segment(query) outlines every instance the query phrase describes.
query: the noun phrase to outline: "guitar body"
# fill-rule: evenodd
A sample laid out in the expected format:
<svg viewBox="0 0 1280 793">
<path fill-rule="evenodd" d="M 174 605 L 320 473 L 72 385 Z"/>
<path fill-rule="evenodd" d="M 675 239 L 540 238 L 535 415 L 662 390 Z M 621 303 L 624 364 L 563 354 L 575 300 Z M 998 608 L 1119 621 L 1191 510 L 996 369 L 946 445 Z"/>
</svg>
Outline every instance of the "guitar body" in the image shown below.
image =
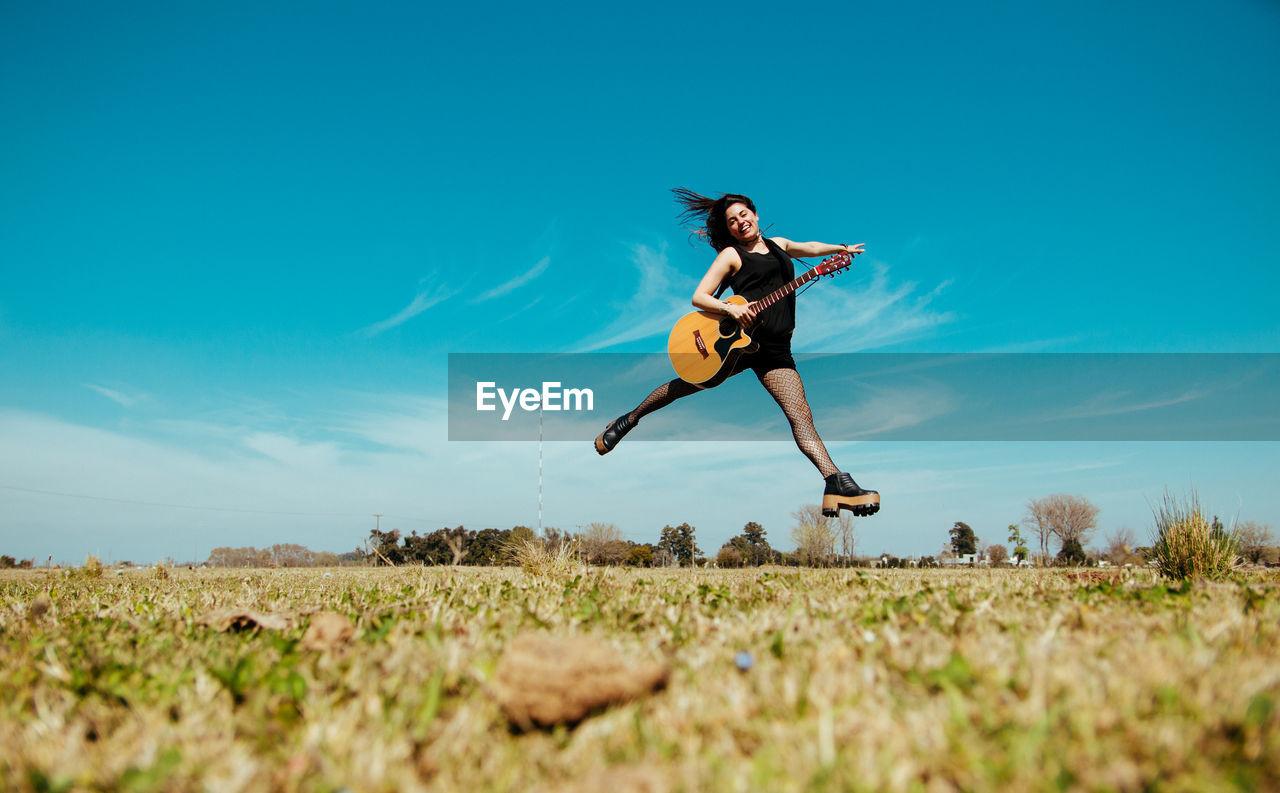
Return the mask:
<svg viewBox="0 0 1280 793">
<path fill-rule="evenodd" d="M 683 380 L 701 388 L 715 387 L 727 378 L 737 360 L 743 354 L 753 352 L 759 347 L 738 323 L 729 316 L 702 311 L 685 314 L 675 325 L 668 339 L 669 357 L 678 376 Z M 724 302 L 745 306 L 748 302 L 743 296 L 733 295 Z"/>
<path fill-rule="evenodd" d="M 714 387 L 726 379 L 741 355 L 755 352 L 759 347 L 736 321 L 727 316 L 703 311 L 688 313 L 677 322 L 669 336 L 668 353 L 677 375 L 683 380 L 700 388 Z M 852 257 L 847 250 L 826 258 L 817 266 L 765 296 L 754 301 L 756 317 L 801 286 L 821 276 L 834 276 L 851 265 Z M 741 295 L 733 295 L 724 302 L 745 306 L 749 301 Z"/>
</svg>

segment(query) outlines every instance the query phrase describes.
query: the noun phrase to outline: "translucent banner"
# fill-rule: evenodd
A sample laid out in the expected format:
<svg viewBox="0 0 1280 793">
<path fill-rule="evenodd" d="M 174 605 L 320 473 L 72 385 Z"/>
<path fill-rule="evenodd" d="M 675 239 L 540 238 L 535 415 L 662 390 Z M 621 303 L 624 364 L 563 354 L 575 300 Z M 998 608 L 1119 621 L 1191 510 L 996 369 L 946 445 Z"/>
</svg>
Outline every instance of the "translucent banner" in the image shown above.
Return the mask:
<svg viewBox="0 0 1280 793">
<path fill-rule="evenodd" d="M 795 356 L 819 432 L 825 440 L 982 441 L 1280 441 L 1280 354 L 913 354 L 857 353 Z M 589 441 L 616 417 L 635 408 L 654 387 L 676 377 L 667 355 L 659 354 L 462 354 L 449 354 L 448 419 L 450 441 L 536 440 Z M 625 442 L 689 440 L 791 440 L 790 428 L 779 408 L 749 370 L 646 416 Z"/>
</svg>

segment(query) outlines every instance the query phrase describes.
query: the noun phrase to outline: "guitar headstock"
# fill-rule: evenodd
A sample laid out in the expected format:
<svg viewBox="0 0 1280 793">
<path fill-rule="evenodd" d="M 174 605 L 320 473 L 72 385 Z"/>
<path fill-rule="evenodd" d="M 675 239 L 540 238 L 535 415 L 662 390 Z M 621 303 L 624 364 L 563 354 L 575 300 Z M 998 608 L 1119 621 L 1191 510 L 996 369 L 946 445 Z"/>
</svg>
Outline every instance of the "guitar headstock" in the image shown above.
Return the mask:
<svg viewBox="0 0 1280 793">
<path fill-rule="evenodd" d="M 813 268 L 817 276 L 834 275 L 847 268 L 852 264 L 852 258 L 847 251 L 842 251 L 825 259 Z"/>
</svg>

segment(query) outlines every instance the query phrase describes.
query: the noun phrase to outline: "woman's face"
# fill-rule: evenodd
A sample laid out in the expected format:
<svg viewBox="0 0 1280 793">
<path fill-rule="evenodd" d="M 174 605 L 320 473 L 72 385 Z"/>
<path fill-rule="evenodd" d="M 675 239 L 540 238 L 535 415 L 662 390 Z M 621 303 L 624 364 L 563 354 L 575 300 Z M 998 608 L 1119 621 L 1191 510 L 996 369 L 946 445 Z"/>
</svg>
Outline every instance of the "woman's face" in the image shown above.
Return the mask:
<svg viewBox="0 0 1280 793">
<path fill-rule="evenodd" d="M 754 241 L 758 235 L 758 217 L 751 209 L 741 202 L 730 205 L 727 209 L 725 216 L 729 233 L 737 240 L 745 242 Z"/>
</svg>

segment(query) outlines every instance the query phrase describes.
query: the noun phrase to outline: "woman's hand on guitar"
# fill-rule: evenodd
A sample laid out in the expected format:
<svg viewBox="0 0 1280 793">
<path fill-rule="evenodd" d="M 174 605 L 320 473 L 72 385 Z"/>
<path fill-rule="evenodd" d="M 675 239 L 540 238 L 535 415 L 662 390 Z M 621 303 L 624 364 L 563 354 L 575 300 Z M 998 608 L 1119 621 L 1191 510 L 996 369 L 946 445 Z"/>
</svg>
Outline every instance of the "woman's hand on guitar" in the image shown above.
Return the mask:
<svg viewBox="0 0 1280 793">
<path fill-rule="evenodd" d="M 750 327 L 753 323 L 756 316 L 756 303 L 752 302 L 745 305 L 732 304 L 732 303 L 726 305 L 726 310 L 728 314 L 744 328 Z"/>
</svg>

